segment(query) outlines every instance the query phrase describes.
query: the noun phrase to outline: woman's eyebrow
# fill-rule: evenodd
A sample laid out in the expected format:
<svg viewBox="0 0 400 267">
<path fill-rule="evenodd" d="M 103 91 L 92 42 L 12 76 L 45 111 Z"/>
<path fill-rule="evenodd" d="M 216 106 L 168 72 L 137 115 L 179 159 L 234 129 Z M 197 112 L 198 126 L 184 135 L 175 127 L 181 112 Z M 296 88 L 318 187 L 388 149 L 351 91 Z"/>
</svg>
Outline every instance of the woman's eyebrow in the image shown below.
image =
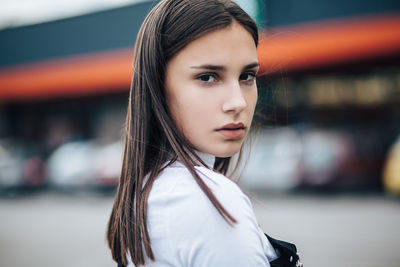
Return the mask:
<svg viewBox="0 0 400 267">
<path fill-rule="evenodd" d="M 243 70 L 251 69 L 257 67 L 261 66 L 260 65 L 258 62 L 254 62 L 254 63 L 249 64 L 244 67 Z"/>
<path fill-rule="evenodd" d="M 226 71 L 226 67 L 219 65 L 206 64 L 197 66 L 192 66 L 189 68 L 198 69 L 204 69 L 216 71 Z M 258 62 L 254 62 L 254 63 L 249 64 L 245 66 L 244 66 L 243 70 L 251 69 L 257 67 L 261 66 L 260 65 Z"/>
<path fill-rule="evenodd" d="M 198 66 L 192 66 L 189 68 L 200 69 L 205 69 L 217 71 L 226 71 L 226 67 L 218 65 L 206 64 Z"/>
</svg>

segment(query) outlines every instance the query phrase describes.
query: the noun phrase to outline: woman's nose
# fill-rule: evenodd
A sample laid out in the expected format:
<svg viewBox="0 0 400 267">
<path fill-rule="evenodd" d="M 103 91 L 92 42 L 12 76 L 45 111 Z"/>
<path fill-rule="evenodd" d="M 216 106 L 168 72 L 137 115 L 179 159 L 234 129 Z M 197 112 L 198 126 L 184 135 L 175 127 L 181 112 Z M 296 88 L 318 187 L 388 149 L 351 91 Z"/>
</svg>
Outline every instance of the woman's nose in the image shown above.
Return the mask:
<svg viewBox="0 0 400 267">
<path fill-rule="evenodd" d="M 227 89 L 227 93 L 223 106 L 223 111 L 225 112 L 229 112 L 240 113 L 247 105 L 247 103 L 242 91 L 242 89 L 240 86 L 239 81 L 236 81 L 229 85 Z"/>
</svg>

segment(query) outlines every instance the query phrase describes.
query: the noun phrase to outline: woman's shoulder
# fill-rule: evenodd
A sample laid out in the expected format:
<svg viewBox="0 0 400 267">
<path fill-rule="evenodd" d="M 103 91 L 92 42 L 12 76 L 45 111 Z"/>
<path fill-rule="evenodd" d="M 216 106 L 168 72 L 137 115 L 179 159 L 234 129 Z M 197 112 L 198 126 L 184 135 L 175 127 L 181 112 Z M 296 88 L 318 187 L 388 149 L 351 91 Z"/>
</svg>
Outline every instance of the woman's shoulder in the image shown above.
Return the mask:
<svg viewBox="0 0 400 267">
<path fill-rule="evenodd" d="M 182 223 L 198 224 L 205 218 L 209 221 L 217 221 L 221 222 L 225 225 L 226 223 L 215 207 L 196 181 L 189 170 L 181 164 L 174 164 L 164 169 L 156 179 L 151 190 L 148 201 L 148 205 L 149 217 L 153 214 L 159 216 L 161 213 L 165 215 L 167 221 L 184 216 Z M 238 186 L 238 185 L 222 174 L 203 166 L 196 166 L 195 169 L 200 178 L 207 186 L 222 205 L 231 215 L 239 219 L 244 218 L 254 217 L 252 206 L 251 202 Z"/>
<path fill-rule="evenodd" d="M 164 198 L 164 200 L 174 198 L 181 198 L 187 196 L 193 201 L 196 201 L 196 198 L 207 199 L 207 198 L 191 173 L 183 164 L 177 162 L 166 168 L 159 174 L 154 183 L 150 194 L 150 198 Z M 245 196 L 237 184 L 222 174 L 203 166 L 195 166 L 196 172 L 202 180 L 214 194 L 221 198 L 221 202 L 225 196 L 230 198 L 235 196 Z"/>
<path fill-rule="evenodd" d="M 237 223 L 233 226 L 229 224 L 217 210 L 193 178 L 189 170 L 182 166 L 172 166 L 167 168 L 159 175 L 149 196 L 148 216 L 151 235 L 153 239 L 158 241 L 153 244 L 159 255 L 175 255 L 182 266 L 194 266 L 197 258 L 210 263 L 208 266 L 221 266 L 219 260 L 232 262 L 231 266 L 248 266 L 248 259 L 252 258 L 250 266 L 264 266 L 267 260 L 264 249 L 266 238 L 262 237 L 249 200 L 236 184 L 223 175 L 205 167 L 195 167 L 196 171 L 225 209 L 236 219 Z M 231 253 L 235 254 L 234 258 Z"/>
</svg>

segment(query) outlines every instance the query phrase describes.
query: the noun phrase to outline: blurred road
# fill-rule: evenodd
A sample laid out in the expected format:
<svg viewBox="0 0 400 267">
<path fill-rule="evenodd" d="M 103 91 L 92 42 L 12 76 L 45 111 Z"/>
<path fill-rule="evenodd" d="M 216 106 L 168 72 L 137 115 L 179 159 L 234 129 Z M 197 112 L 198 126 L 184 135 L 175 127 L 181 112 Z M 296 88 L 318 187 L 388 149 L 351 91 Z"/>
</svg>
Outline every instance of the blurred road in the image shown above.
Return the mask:
<svg viewBox="0 0 400 267">
<path fill-rule="evenodd" d="M 304 267 L 331 267 L 335 266 L 364 267 L 400 267 L 400 202 L 377 195 L 347 195 L 323 196 L 307 195 L 266 194 L 257 196 L 254 207 L 261 226 L 271 236 L 296 243 L 301 254 Z M 76 195 L 58 195 L 54 193 L 46 193 L 22 197 L 0 199 L 0 267 L 18 267 L 22 266 L 39 267 L 55 266 L 60 267 L 83 267 L 91 266 L 101 267 L 116 266 L 112 260 L 105 242 L 105 228 L 112 204 L 113 198 L 86 194 Z"/>
</svg>

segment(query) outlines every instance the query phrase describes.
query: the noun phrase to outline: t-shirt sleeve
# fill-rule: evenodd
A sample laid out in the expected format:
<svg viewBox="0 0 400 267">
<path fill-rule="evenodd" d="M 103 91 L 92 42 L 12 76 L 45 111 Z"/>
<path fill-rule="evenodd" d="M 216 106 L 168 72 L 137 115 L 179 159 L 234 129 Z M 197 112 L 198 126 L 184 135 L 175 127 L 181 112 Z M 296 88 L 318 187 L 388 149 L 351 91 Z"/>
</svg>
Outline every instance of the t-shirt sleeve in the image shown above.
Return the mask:
<svg viewBox="0 0 400 267">
<path fill-rule="evenodd" d="M 212 190 L 215 195 L 230 214 L 237 220 L 236 224 L 230 225 L 218 212 L 211 202 L 200 189 L 198 185 L 191 182 L 178 184 L 174 190 L 174 196 L 167 205 L 168 218 L 167 227 L 168 231 L 167 235 L 171 238 L 170 243 L 174 249 L 181 266 L 200 267 L 220 266 L 241 267 L 248 267 L 269 266 L 268 260 L 265 254 L 264 249 L 263 241 L 260 235 L 260 230 L 256 221 L 250 201 L 248 199 L 234 183 L 227 181 L 230 183 L 223 184 L 210 182 L 208 185 Z"/>
</svg>

